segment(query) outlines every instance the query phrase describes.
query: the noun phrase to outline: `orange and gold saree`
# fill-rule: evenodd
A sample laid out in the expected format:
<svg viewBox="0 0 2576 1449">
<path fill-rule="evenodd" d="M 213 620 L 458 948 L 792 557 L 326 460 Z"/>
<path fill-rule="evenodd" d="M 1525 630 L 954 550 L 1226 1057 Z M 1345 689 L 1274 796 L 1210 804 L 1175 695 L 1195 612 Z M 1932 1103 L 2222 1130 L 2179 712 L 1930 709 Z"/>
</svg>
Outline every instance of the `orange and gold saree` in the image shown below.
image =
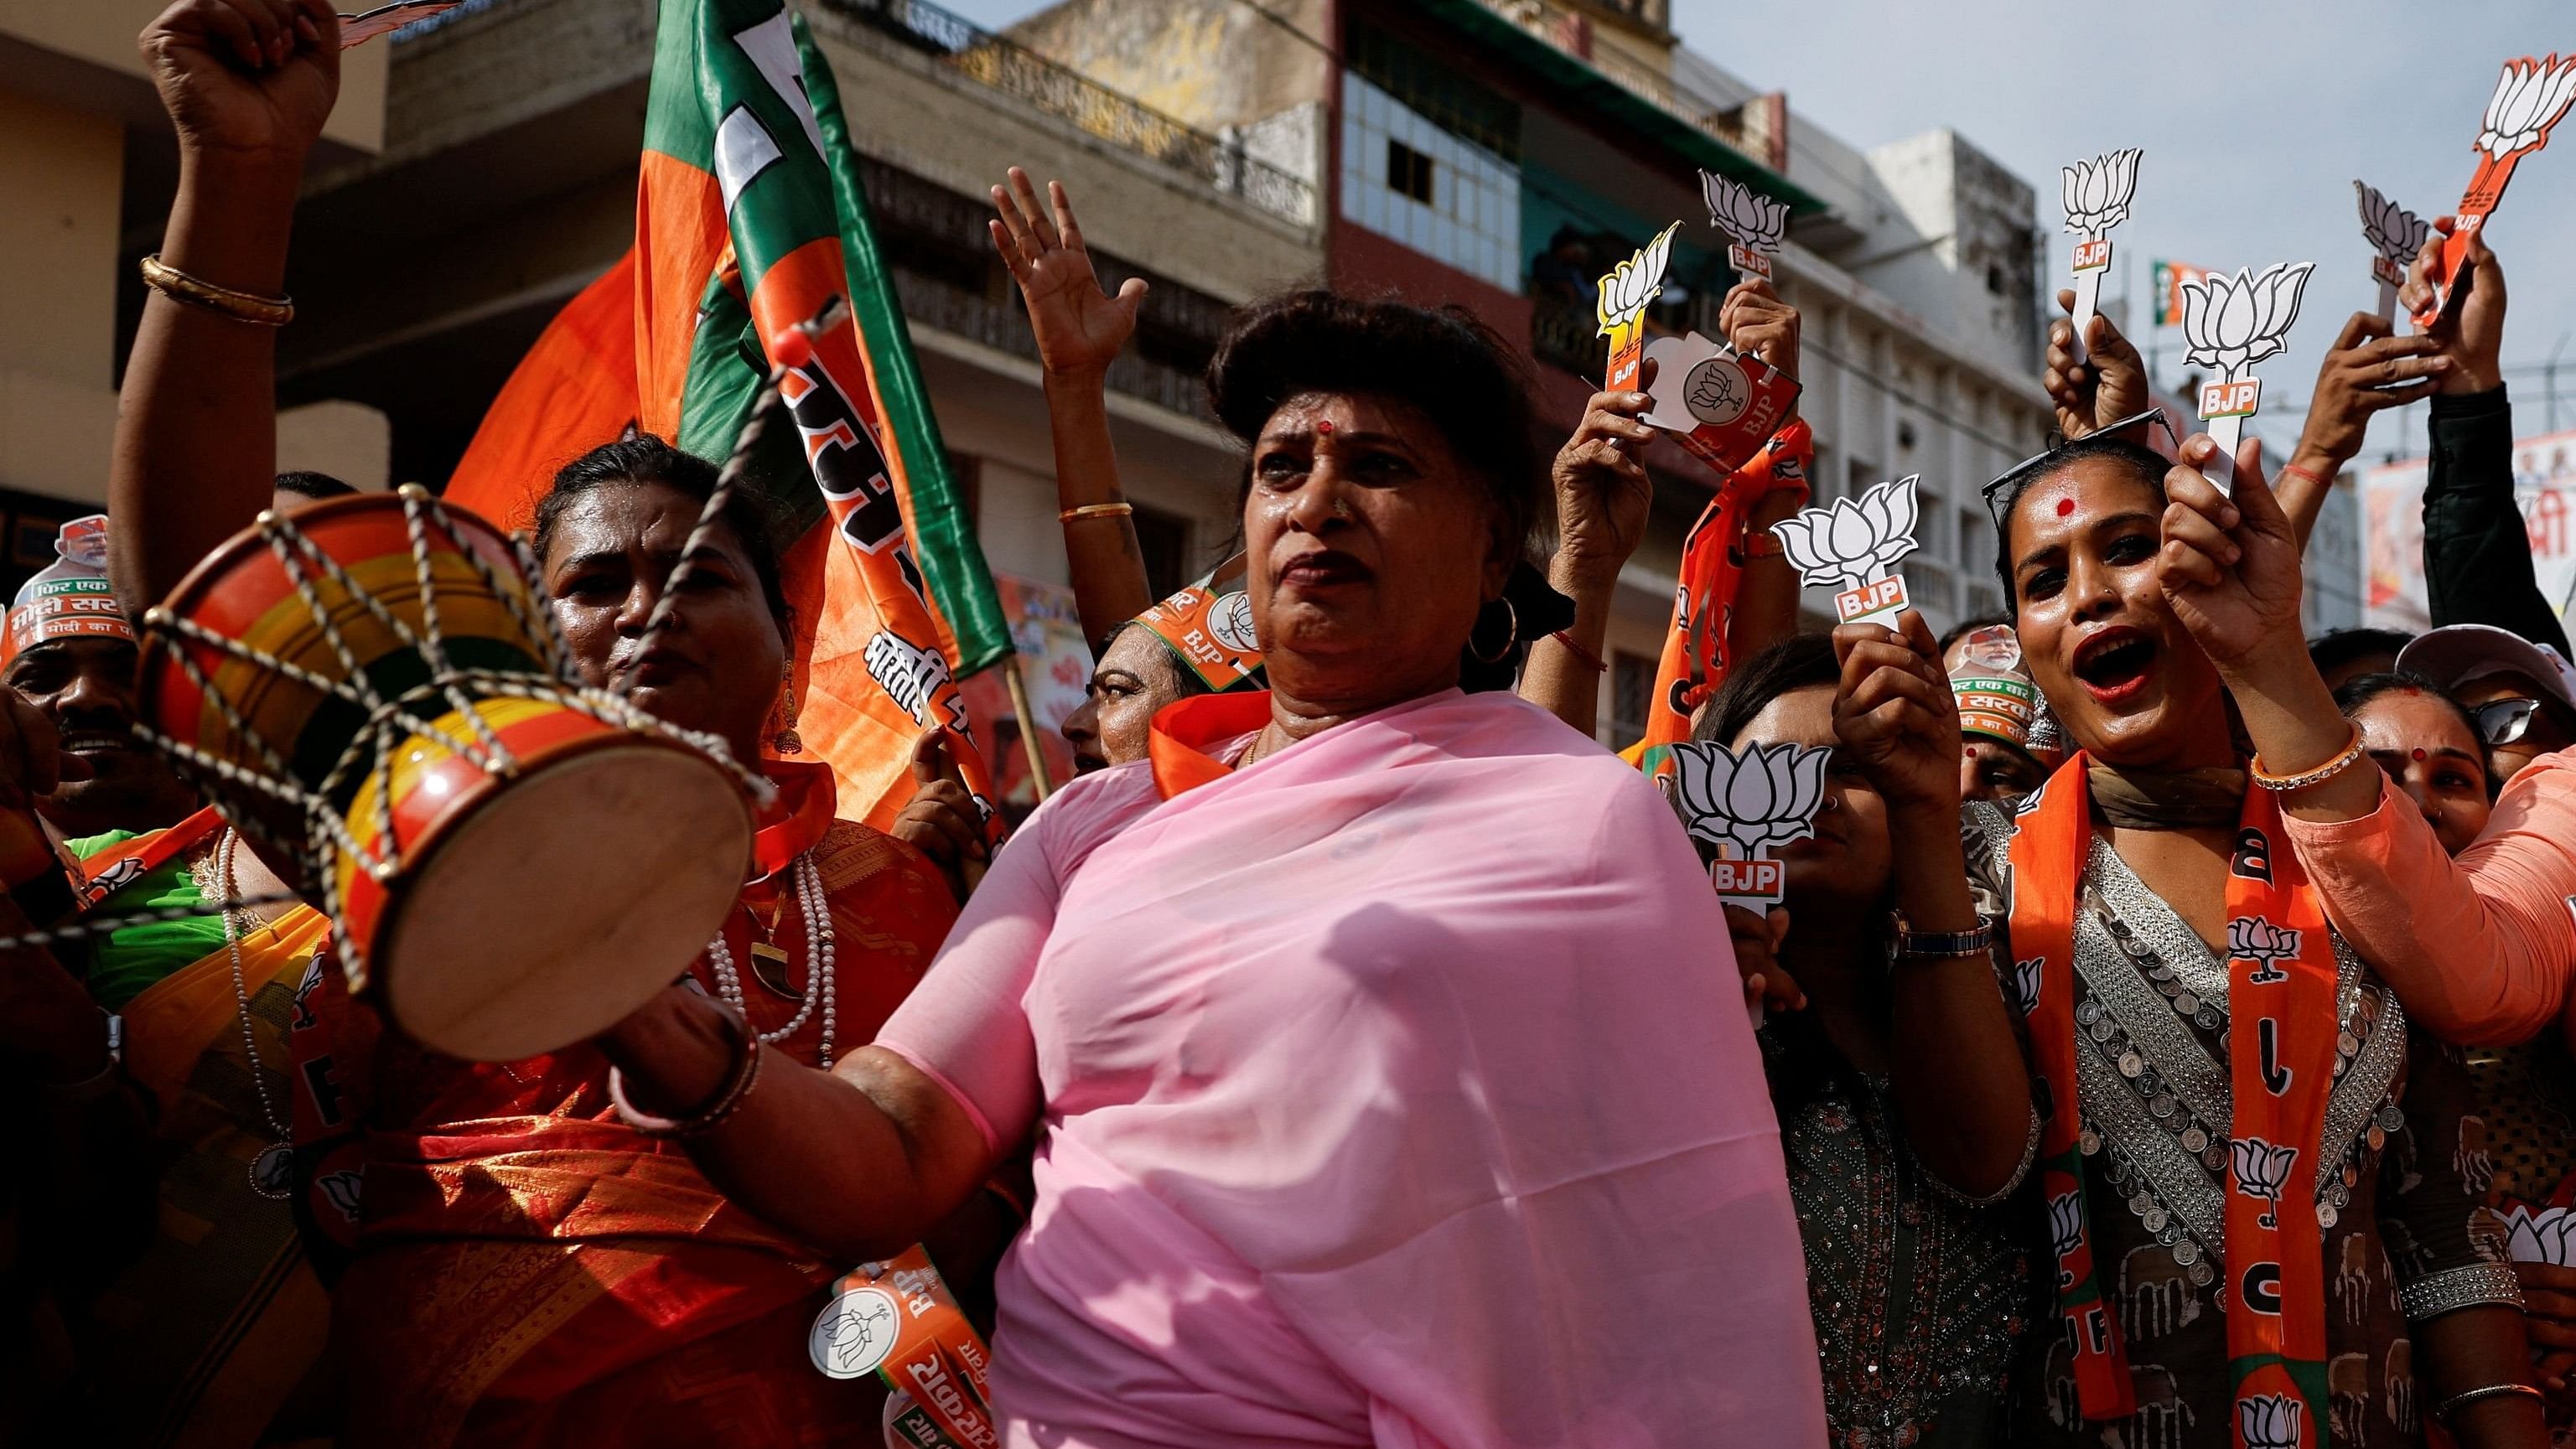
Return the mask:
<svg viewBox="0 0 2576 1449">
<path fill-rule="evenodd" d="M 328 972 L 300 1056 L 297 1106 L 313 1223 L 355 1253 L 334 1289 L 335 1331 L 344 1352 L 348 1446 L 827 1445 L 879 1443 L 879 1391 L 865 1382 L 829 1381 L 809 1364 L 804 1337 L 841 1265 L 822 1261 L 722 1198 L 674 1144 L 646 1138 L 618 1120 L 607 1097 L 607 1060 L 588 1045 L 513 1064 L 475 1064 L 444 1058 L 382 1031 Z M 795 1017 L 808 963 L 787 866 L 812 848 L 836 935 L 838 1052 L 863 1044 L 922 974 L 957 912 L 941 875 L 910 848 L 866 827 L 834 820 L 828 769 L 770 763 L 783 798 L 758 835 L 761 870 L 725 931 L 755 1027 L 776 1031 Z M 753 969 L 756 922 L 790 950 L 783 979 Z M 777 1046 L 811 1064 L 820 1049 L 820 1012 Z M 692 973 L 711 992 L 717 984 L 703 957 Z"/>
</svg>

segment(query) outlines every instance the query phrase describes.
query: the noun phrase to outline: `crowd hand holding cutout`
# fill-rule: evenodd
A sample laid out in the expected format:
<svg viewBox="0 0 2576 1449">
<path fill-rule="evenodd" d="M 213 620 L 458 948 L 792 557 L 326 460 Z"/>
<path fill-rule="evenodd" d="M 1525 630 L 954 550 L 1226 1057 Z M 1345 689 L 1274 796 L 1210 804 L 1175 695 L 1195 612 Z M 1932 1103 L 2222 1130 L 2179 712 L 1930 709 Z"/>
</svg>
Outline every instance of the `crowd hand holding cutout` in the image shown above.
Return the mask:
<svg viewBox="0 0 2576 1449">
<path fill-rule="evenodd" d="M 2500 353 L 2507 302 L 2505 276 L 2482 231 L 2471 234 L 2450 305 L 2425 335 L 2449 365 L 2437 378 L 2434 391 L 2451 397 L 2491 391 L 2501 386 Z M 2448 216 L 2435 219 L 2425 247 L 2411 266 L 2398 296 L 2401 310 L 2410 312 L 2431 304 L 2442 250 L 2456 220 Z"/>
<path fill-rule="evenodd" d="M 1833 642 L 1842 671 L 1835 707 L 1838 753 L 1865 775 L 1886 804 L 1892 824 L 1915 821 L 1954 834 L 1959 811 L 1960 736 L 1955 694 L 1942 667 L 1937 640 L 1919 612 L 1909 609 L 1898 615 L 1895 629 L 1876 623 L 1845 624 L 1834 629 Z"/>
<path fill-rule="evenodd" d="M 2059 434 L 2070 440 L 2086 436 L 2111 423 L 2144 412 L 2153 402 L 2147 371 L 2136 348 L 2105 315 L 2094 316 L 2085 343 L 2087 356 L 2079 362 L 2073 350 L 2072 318 L 2057 318 L 2049 324 L 2043 386 L 2054 406 Z M 2063 288 L 2057 294 L 2058 307 L 2072 314 L 2077 294 Z"/>
<path fill-rule="evenodd" d="M 2160 589 L 2179 621 L 2212 662 L 2240 711 L 2261 769 L 2274 776 L 2300 775 L 2336 759 L 2354 739 L 2350 723 L 2342 717 L 2306 649 L 2300 611 L 2303 588 L 2300 539 L 2262 471 L 2260 440 L 2247 439 L 2238 447 L 2232 495 L 2222 492 L 2204 473 L 2219 451 L 2207 434 L 2195 434 L 2183 443 L 2181 460 L 2167 472 L 2167 501 L 2156 564 Z M 2383 776 L 2374 769 L 2348 768 L 2313 786 L 2283 794 L 2283 809 L 2311 821 L 2348 820 L 2369 813 L 2379 802 Z"/>
<path fill-rule="evenodd" d="M 921 851 L 947 877 L 956 900 L 962 905 L 982 879 L 989 865 L 990 855 L 982 815 L 948 745 L 944 729 L 923 730 L 911 754 L 911 772 L 916 791 L 893 823 L 890 834 Z"/>
<path fill-rule="evenodd" d="M 2391 322 L 2367 311 L 2353 314 L 2322 361 L 2302 433 L 2276 493 L 2304 541 L 2336 473 L 2361 452 L 2370 420 L 2378 412 L 2416 402 L 2432 394 L 2456 367 L 2437 339 L 2424 334 L 2394 336 Z"/>
<path fill-rule="evenodd" d="M 2576 1408 L 2576 1383 L 2571 1383 L 2571 1370 L 2576 1370 L 2576 1269 L 2540 1262 L 2516 1261 L 2513 1265 L 2519 1277 L 2526 1306 L 2526 1329 L 2535 1355 L 2534 1372 L 2551 1403 L 2553 1420 Z"/>
<path fill-rule="evenodd" d="M 1766 915 L 1732 903 L 1722 905 L 1748 1008 L 1757 1007 L 1767 1013 L 1805 1009 L 1809 1000 L 1795 979 L 1778 963 L 1777 954 L 1789 930 L 1791 917 L 1787 907 L 1775 906 Z"/>
<path fill-rule="evenodd" d="M 1718 322 L 1720 331 L 1739 354 L 1753 355 L 1795 381 L 1799 374 L 1800 313 L 1781 298 L 1767 280 L 1756 278 L 1739 282 L 1722 298 Z M 1782 426 L 1796 416 L 1795 401 L 1781 419 Z"/>
<path fill-rule="evenodd" d="M 1748 560 L 1725 643 L 1727 658 L 1744 659 L 1798 631 L 1799 584 L 1796 570 L 1783 556 L 1769 555 Z M 1753 354 L 1794 381 L 1799 378 L 1800 312 L 1781 299 L 1768 281 L 1756 278 L 1734 286 L 1720 305 L 1720 329 L 1739 354 Z M 1793 516 L 1806 501 L 1799 489 L 1781 488 L 1756 501 L 1746 517 L 1748 533 L 1760 533 Z M 1798 416 L 1794 399 L 1781 426 Z"/>
<path fill-rule="evenodd" d="M 1559 537 L 1551 568 L 1551 583 L 1566 593 L 1609 586 L 1643 539 L 1652 495 L 1652 482 L 1639 456 L 1657 435 L 1657 430 L 1640 419 L 1653 403 L 1648 391 L 1656 375 L 1656 363 L 1649 359 L 1640 367 L 1637 391 L 1600 391 L 1590 397 L 1581 423 L 1556 456 L 1551 469 Z"/>
</svg>

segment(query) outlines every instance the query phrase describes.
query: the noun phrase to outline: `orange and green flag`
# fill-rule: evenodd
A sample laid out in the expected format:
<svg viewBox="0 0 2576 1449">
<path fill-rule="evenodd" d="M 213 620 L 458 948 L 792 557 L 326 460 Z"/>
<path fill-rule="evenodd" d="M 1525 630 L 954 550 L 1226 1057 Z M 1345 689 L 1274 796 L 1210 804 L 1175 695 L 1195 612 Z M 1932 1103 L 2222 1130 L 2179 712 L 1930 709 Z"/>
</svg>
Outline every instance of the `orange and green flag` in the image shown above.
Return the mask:
<svg viewBox="0 0 2576 1449">
<path fill-rule="evenodd" d="M 969 731 L 956 679 L 1001 661 L 1012 650 L 1001 604 L 966 515 L 875 234 L 833 78 L 800 19 L 777 0 L 662 0 L 646 118 L 633 249 L 567 306 L 512 375 L 461 462 L 446 497 L 510 524 L 526 521 L 556 467 L 635 424 L 707 459 L 725 459 L 771 365 L 765 342 L 843 298 L 849 309 L 781 383 L 793 429 L 778 427 L 748 477 L 790 522 L 786 577 L 797 629 L 799 736 L 836 771 L 843 814 L 884 826 L 909 796 L 911 746 L 922 728 L 949 728 L 969 787 L 989 800 L 988 775 Z"/>
</svg>

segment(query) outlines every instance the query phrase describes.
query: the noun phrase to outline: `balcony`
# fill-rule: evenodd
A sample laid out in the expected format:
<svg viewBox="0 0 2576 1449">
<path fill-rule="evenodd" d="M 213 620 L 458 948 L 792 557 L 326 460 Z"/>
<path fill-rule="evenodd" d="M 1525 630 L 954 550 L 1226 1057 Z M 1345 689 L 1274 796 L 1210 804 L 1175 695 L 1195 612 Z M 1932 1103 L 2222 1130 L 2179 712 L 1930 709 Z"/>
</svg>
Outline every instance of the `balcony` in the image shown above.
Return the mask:
<svg viewBox="0 0 2576 1449">
<path fill-rule="evenodd" d="M 883 34 L 957 74 L 1067 122 L 1081 132 L 1161 162 L 1251 206 L 1300 225 L 1311 225 L 1317 214 L 1313 186 L 1306 180 L 1248 155 L 1240 141 L 1221 140 L 1105 86 L 1006 37 L 984 30 L 962 17 L 923 0 L 820 0 L 821 7 Z"/>
</svg>

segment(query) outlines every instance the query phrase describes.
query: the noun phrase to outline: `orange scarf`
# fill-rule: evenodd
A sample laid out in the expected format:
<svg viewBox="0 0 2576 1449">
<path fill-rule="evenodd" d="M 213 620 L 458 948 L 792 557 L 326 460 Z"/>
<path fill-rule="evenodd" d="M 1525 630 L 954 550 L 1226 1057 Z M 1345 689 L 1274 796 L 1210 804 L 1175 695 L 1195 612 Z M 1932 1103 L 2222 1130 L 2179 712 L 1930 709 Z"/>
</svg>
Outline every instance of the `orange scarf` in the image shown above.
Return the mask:
<svg viewBox="0 0 2576 1449">
<path fill-rule="evenodd" d="M 1757 454 L 1729 476 L 1686 536 L 1673 616 L 1659 664 L 1642 740 L 1627 756 L 1653 776 L 1663 770 L 1666 747 L 1690 737 L 1692 712 L 1721 684 L 1730 664 L 1723 653 L 1727 628 L 1743 570 L 1732 551 L 1742 540 L 1753 505 L 1776 489 L 1793 488 L 1804 494 L 1813 457 L 1812 434 L 1804 419 L 1793 419 Z"/>
<path fill-rule="evenodd" d="M 2322 1233 L 2315 1214 L 2316 1176 L 2338 1032 L 2336 963 L 2320 899 L 2294 854 L 2273 850 L 2279 831 L 2279 804 L 2270 792 L 2248 787 L 2227 883 L 2231 1095 L 2234 1125 L 2224 1210 L 2225 1307 L 2239 1449 L 2319 1449 L 2327 1438 Z M 2116 1323 L 2094 1261 L 2081 1155 L 2072 943 L 2080 873 L 2091 835 L 2085 754 L 2078 751 L 2023 808 L 2010 843 L 2014 971 L 2050 1106 L 2042 1145 L 2041 1184 L 2057 1261 L 2056 1304 L 2075 1354 L 2075 1378 L 2083 1415 L 2090 1420 L 2126 1419 L 2137 1406 Z"/>
</svg>

